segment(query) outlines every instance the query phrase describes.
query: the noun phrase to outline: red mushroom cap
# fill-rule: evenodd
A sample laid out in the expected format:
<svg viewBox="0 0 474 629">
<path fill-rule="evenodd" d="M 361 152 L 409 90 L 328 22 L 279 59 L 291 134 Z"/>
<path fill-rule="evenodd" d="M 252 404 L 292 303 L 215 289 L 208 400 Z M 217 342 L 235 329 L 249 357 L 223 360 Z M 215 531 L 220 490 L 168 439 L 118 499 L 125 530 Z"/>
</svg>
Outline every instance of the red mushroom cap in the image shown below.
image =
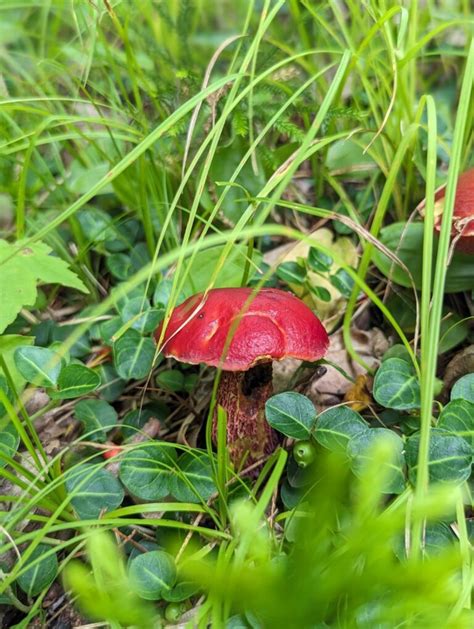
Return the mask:
<svg viewBox="0 0 474 629">
<path fill-rule="evenodd" d="M 452 238 L 458 238 L 455 247 L 457 251 L 463 252 L 469 254 L 474 254 L 474 167 L 459 176 L 457 183 L 451 234 Z M 446 185 L 437 190 L 435 194 L 435 229 L 439 232 L 441 228 L 441 222 L 444 205 L 444 201 Z M 419 207 L 422 211 L 425 204 L 424 200 Z"/>
<path fill-rule="evenodd" d="M 246 371 L 258 363 L 271 360 L 279 360 L 289 357 L 310 361 L 318 360 L 325 355 L 329 342 L 328 336 L 321 322 L 305 304 L 291 293 L 276 289 L 265 288 L 256 293 L 252 288 L 220 288 L 192 296 L 174 310 L 165 331 L 162 350 L 165 356 L 171 356 L 180 361 L 193 364 L 203 363 L 230 371 Z M 161 324 L 154 334 L 158 342 L 162 329 Z"/>
</svg>

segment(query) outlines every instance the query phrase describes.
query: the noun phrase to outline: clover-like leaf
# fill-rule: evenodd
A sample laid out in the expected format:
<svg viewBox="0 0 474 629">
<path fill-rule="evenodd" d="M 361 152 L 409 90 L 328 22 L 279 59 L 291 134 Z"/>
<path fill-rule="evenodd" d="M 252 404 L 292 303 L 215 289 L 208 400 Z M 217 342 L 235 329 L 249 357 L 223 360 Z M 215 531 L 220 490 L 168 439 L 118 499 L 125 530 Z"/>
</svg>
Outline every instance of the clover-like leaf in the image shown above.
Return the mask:
<svg viewBox="0 0 474 629">
<path fill-rule="evenodd" d="M 386 407 L 401 410 L 415 409 L 420 407 L 420 388 L 417 376 L 411 364 L 404 360 L 399 358 L 390 358 L 383 362 L 377 372 L 374 380 L 373 393 L 374 397 L 379 404 Z"/>
</svg>

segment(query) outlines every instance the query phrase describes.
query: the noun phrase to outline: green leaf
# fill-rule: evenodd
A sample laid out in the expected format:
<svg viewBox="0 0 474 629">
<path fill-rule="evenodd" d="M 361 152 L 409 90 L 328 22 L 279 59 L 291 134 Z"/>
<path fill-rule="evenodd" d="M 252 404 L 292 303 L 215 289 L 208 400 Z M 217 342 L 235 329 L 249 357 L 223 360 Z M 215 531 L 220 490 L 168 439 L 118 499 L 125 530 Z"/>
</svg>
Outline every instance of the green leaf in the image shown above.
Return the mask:
<svg viewBox="0 0 474 629">
<path fill-rule="evenodd" d="M 216 272 L 214 287 L 240 287 L 243 274 L 247 264 L 247 247 L 243 245 L 234 245 L 229 255 L 224 260 L 220 259 L 226 245 L 212 246 L 197 253 L 194 258 L 186 261 L 186 266 L 187 275 L 181 292 L 189 296 L 204 291 L 208 287 Z M 249 281 L 254 275 L 262 257 L 259 251 L 254 250 L 249 276 Z"/>
<path fill-rule="evenodd" d="M 49 394 L 52 399 L 69 399 L 79 397 L 97 389 L 101 385 L 100 375 L 95 371 L 81 364 L 72 364 L 62 368 L 57 383 L 58 387 L 57 391 L 50 391 Z"/>
<path fill-rule="evenodd" d="M 5 395 L 9 402 L 13 403 L 14 399 L 13 393 L 10 388 L 6 379 L 6 378 L 0 375 L 0 389 Z M 6 416 L 7 412 L 4 405 L 0 398 L 0 419 Z"/>
<path fill-rule="evenodd" d="M 205 502 L 218 491 L 213 479 L 213 468 L 208 455 L 200 452 L 189 452 L 181 456 L 178 461 L 178 468 L 171 481 L 170 492 L 178 501 L 196 503 Z"/>
<path fill-rule="evenodd" d="M 99 326 L 99 337 L 104 343 L 108 344 L 112 344 L 112 338 L 124 324 L 123 319 L 119 316 L 117 316 L 103 322 Z"/>
<path fill-rule="evenodd" d="M 308 264 L 312 270 L 318 273 L 324 273 L 330 271 L 333 262 L 333 258 L 314 247 L 311 247 L 309 250 L 307 260 Z"/>
<path fill-rule="evenodd" d="M 185 383 L 185 379 L 183 373 L 176 369 L 171 369 L 162 371 L 157 375 L 156 382 L 158 386 L 168 391 L 177 392 L 184 390 Z"/>
<path fill-rule="evenodd" d="M 124 439 L 128 439 L 137 435 L 141 429 L 151 418 L 155 418 L 161 421 L 165 420 L 169 413 L 169 409 L 167 405 L 162 402 L 154 402 L 153 407 L 147 408 L 140 408 L 130 411 L 123 417 L 121 425 L 121 431 Z"/>
<path fill-rule="evenodd" d="M 447 309 L 443 310 L 443 315 L 448 317 L 442 319 L 440 327 L 440 339 L 438 351 L 441 354 L 451 350 L 465 341 L 469 334 L 470 328 L 470 322 L 468 319 L 464 319 L 458 314 Z"/>
<path fill-rule="evenodd" d="M 352 468 L 355 474 L 362 477 L 374 445 L 380 439 L 388 441 L 392 448 L 390 460 L 385 461 L 380 470 L 380 474 L 383 475 L 384 481 L 382 488 L 383 493 L 391 493 L 400 494 L 405 488 L 405 482 L 404 469 L 405 465 L 403 440 L 393 431 L 385 428 L 372 428 L 360 432 L 350 439 L 346 450 L 352 459 Z"/>
<path fill-rule="evenodd" d="M 148 600 L 159 600 L 163 598 L 163 594 L 169 592 L 175 584 L 177 577 L 177 571 L 173 557 L 164 551 L 157 550 L 140 554 L 131 561 L 129 572 L 130 578 L 135 590 L 141 598 Z"/>
<path fill-rule="evenodd" d="M 165 279 L 158 283 L 155 289 L 152 301 L 155 306 L 163 308 L 167 307 L 169 300 L 171 296 L 173 285 L 173 281 L 169 279 Z M 190 291 L 186 293 L 182 291 L 179 294 L 175 304 L 177 306 L 179 305 L 192 295 L 192 290 L 188 290 Z"/>
<path fill-rule="evenodd" d="M 403 410 L 415 409 L 420 407 L 420 386 L 415 372 L 411 364 L 404 360 L 399 358 L 391 358 L 384 361 L 379 368 L 376 374 L 374 382 L 373 391 L 374 397 L 379 404 L 388 408 Z"/>
<path fill-rule="evenodd" d="M 292 261 L 287 261 L 289 262 L 284 262 L 279 265 L 276 270 L 277 277 L 288 284 L 302 285 L 305 281 L 307 276 L 307 272 L 305 268 L 301 266 L 296 262 Z"/>
<path fill-rule="evenodd" d="M 131 261 L 129 256 L 123 253 L 115 253 L 106 257 L 106 264 L 107 268 L 112 275 L 116 278 L 120 280 L 127 280 L 131 272 Z"/>
<path fill-rule="evenodd" d="M 156 612 L 151 605 L 147 604 L 132 590 L 130 580 L 126 572 L 122 554 L 110 532 L 96 528 L 90 531 L 87 540 L 87 553 L 93 568 L 78 560 L 65 562 L 63 574 L 67 589 L 72 591 L 79 607 L 90 618 L 107 619 L 107 625 L 111 627 L 139 627 L 145 629 L 150 629 L 159 625 Z"/>
<path fill-rule="evenodd" d="M 330 408 L 319 415 L 317 420 L 314 434 L 315 438 L 321 445 L 330 450 L 338 452 L 346 452 L 347 447 L 349 442 L 352 438 L 369 430 L 368 425 L 357 412 L 345 406 L 335 408 Z"/>
<path fill-rule="evenodd" d="M 115 229 L 113 221 L 107 212 L 97 208 L 87 207 L 78 211 L 76 215 L 85 236 L 92 244 L 105 241 L 106 239 L 113 238 L 115 234 Z"/>
<path fill-rule="evenodd" d="M 176 452 L 173 448 L 157 442 L 133 449 L 126 453 L 120 464 L 120 479 L 130 493 L 139 498 L 150 501 L 159 500 L 170 494 L 171 478 L 175 472 Z"/>
<path fill-rule="evenodd" d="M 284 392 L 273 396 L 268 399 L 265 405 L 265 412 L 266 418 L 269 424 L 284 435 L 298 439 L 304 439 L 308 438 L 313 428 L 316 417 L 316 411 L 312 402 L 305 396 L 295 392 Z"/>
<path fill-rule="evenodd" d="M 474 403 L 461 398 L 459 399 L 454 399 L 445 406 L 441 412 L 438 421 L 437 427 L 447 432 L 464 438 L 470 444 L 474 455 Z"/>
<path fill-rule="evenodd" d="M 4 335 L 0 337 L 0 355 L 5 362 L 16 389 L 18 393 L 20 393 L 26 382 L 16 366 L 14 356 L 16 350 L 21 347 L 30 346 L 34 343 L 34 338 L 29 336 L 15 335 Z M 3 374 L 3 369 L 0 364 L 0 374 Z"/>
<path fill-rule="evenodd" d="M 451 393 L 451 400 L 458 399 L 463 399 L 468 401 L 474 403 L 474 373 L 469 373 L 457 380 L 452 388 Z"/>
<path fill-rule="evenodd" d="M 71 496 L 71 503 L 79 518 L 84 519 L 95 519 L 99 517 L 101 513 L 110 511 L 116 508 L 122 503 L 124 496 L 124 492 L 122 486 L 112 473 L 95 465 L 90 465 L 84 464 L 67 471 L 65 475 L 65 486 L 67 491 Z"/>
<path fill-rule="evenodd" d="M 314 296 L 322 301 L 327 302 L 327 303 L 331 301 L 331 293 L 325 288 L 308 282 L 307 286 L 314 295 Z"/>
<path fill-rule="evenodd" d="M 23 377 L 29 382 L 38 386 L 44 386 L 49 387 L 56 386 L 61 369 L 61 361 L 59 355 L 52 351 L 46 348 L 36 347 L 20 347 L 15 352 L 14 356 L 16 367 Z"/>
<path fill-rule="evenodd" d="M 114 361 L 115 367 L 120 377 L 125 380 L 145 378 L 148 375 L 152 367 L 155 353 L 155 344 L 151 338 L 142 337 L 138 331 L 130 329 L 114 343 L 113 347 Z"/>
<path fill-rule="evenodd" d="M 389 225 L 380 231 L 380 241 L 398 256 L 410 271 L 417 289 L 421 289 L 422 279 L 423 236 L 424 232 L 424 223 L 410 223 L 400 222 Z M 446 292 L 458 292 L 472 289 L 472 279 L 474 275 L 474 257 L 466 254 L 455 253 L 446 271 L 445 286 Z M 387 277 L 391 279 L 397 284 L 410 288 L 412 284 L 406 271 L 378 250 L 374 250 L 373 260 L 378 269 Z M 434 269 L 437 247 L 437 238 L 435 238 L 432 265 Z"/>
<path fill-rule="evenodd" d="M 74 411 L 76 418 L 82 423 L 88 439 L 100 442 L 105 442 L 106 438 L 106 433 L 112 429 L 117 423 L 117 413 L 113 407 L 104 400 L 92 399 L 82 400 L 75 404 Z"/>
<path fill-rule="evenodd" d="M 150 308 L 149 302 L 141 297 L 135 297 L 127 302 L 121 312 L 122 319 L 127 322 L 133 320 L 131 327 L 137 330 L 142 334 L 146 334 L 154 331 L 164 316 L 165 311 L 161 308 Z"/>
<path fill-rule="evenodd" d="M 248 147 L 247 143 L 242 138 L 237 138 L 229 144 L 220 147 L 216 150 L 215 157 L 212 161 L 210 173 L 211 180 L 217 183 L 230 181 L 235 175 L 237 167 L 239 166 L 239 173 L 233 185 L 227 187 L 226 194 L 222 204 L 222 211 L 226 218 L 235 224 L 248 206 L 248 195 L 257 196 L 261 191 L 266 182 L 265 169 L 259 161 L 260 151 L 256 152 L 255 156 L 258 166 L 257 175 L 248 158 L 240 169 L 240 163 L 246 152 Z M 208 202 L 211 208 L 216 204 L 212 198 Z M 223 189 L 220 185 L 216 191 L 220 195 Z"/>
<path fill-rule="evenodd" d="M 343 297 L 348 298 L 351 296 L 355 283 L 353 278 L 349 274 L 346 270 L 341 268 L 335 274 L 330 276 L 329 279 L 330 283 L 340 292 Z"/>
<path fill-rule="evenodd" d="M 88 292 L 81 280 L 70 270 L 65 262 L 57 257 L 49 255 L 52 251 L 50 247 L 41 242 L 30 243 L 23 247 L 22 241 L 11 244 L 0 238 L 0 334 L 4 331 L 8 325 L 14 321 L 23 306 L 34 306 L 37 296 L 37 283 L 58 284 L 74 288 L 84 293 Z"/>
<path fill-rule="evenodd" d="M 171 590 L 163 591 L 162 598 L 168 602 L 179 602 L 184 601 L 188 599 L 199 591 L 199 586 L 195 583 L 188 581 L 178 581 Z"/>
<path fill-rule="evenodd" d="M 18 576 L 17 581 L 20 588 L 30 597 L 38 595 L 53 582 L 57 574 L 58 568 L 58 561 L 55 553 L 45 556 L 46 552 L 51 550 L 50 546 L 43 544 L 39 544 L 34 550 L 31 555 L 24 563 L 24 567 L 31 565 L 26 571 Z"/>
<path fill-rule="evenodd" d="M 18 433 L 14 425 L 10 421 L 6 426 L 2 426 L 0 433 L 0 467 L 4 467 L 6 463 L 4 456 L 7 456 L 13 458 L 19 446 L 20 440 Z"/>
<path fill-rule="evenodd" d="M 113 402 L 120 396 L 124 389 L 126 384 L 118 375 L 112 364 L 101 364 L 96 370 L 102 383 L 100 388 L 99 395 L 100 397 L 108 402 Z"/>
<path fill-rule="evenodd" d="M 430 482 L 452 482 L 461 483 L 468 479 L 471 473 L 472 454 L 471 447 L 464 438 L 450 434 L 440 429 L 433 429 L 431 432 L 429 448 L 429 476 Z M 418 456 L 420 437 L 418 432 L 408 438 L 406 445 L 406 458 L 409 469 L 409 479 L 415 485 L 418 460 Z"/>
</svg>

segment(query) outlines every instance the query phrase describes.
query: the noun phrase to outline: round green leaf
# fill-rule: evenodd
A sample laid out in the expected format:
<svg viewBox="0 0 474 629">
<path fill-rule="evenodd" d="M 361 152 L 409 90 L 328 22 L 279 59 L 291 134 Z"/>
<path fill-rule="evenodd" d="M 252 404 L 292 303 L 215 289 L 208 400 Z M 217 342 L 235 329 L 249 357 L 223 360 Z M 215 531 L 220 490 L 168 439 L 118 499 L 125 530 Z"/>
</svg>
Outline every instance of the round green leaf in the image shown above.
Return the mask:
<svg viewBox="0 0 474 629">
<path fill-rule="evenodd" d="M 340 452 L 345 452 L 349 441 L 354 437 L 369 430 L 367 423 L 362 418 L 358 413 L 347 407 L 344 406 L 336 408 L 330 408 L 319 415 L 316 423 L 316 427 L 314 435 L 316 440 L 323 446 L 333 451 Z"/>
<path fill-rule="evenodd" d="M 116 508 L 122 503 L 124 496 L 123 488 L 113 474 L 102 468 L 92 465 L 85 464 L 76 467 L 66 472 L 65 486 L 67 491 L 72 497 L 70 502 L 80 519 L 97 519 L 102 512 L 110 511 Z"/>
<path fill-rule="evenodd" d="M 296 262 L 288 261 L 289 262 L 284 262 L 279 265 L 276 270 L 276 275 L 283 281 L 289 284 L 294 284 L 299 285 L 303 284 L 307 276 L 307 272 L 305 268 L 301 266 Z"/>
<path fill-rule="evenodd" d="M 180 457 L 175 474 L 171 479 L 170 488 L 170 492 L 179 502 L 189 502 L 193 503 L 206 502 L 217 490 L 213 478 L 213 469 L 208 455 L 203 453 L 186 453 Z"/>
<path fill-rule="evenodd" d="M 44 386 L 49 387 L 56 386 L 61 369 L 61 362 L 58 354 L 48 349 L 40 347 L 20 347 L 15 352 L 14 356 L 16 367 L 24 378 L 29 382 L 38 386 Z"/>
<path fill-rule="evenodd" d="M 388 441 L 392 449 L 390 459 L 385 461 L 379 473 L 384 476 L 384 482 L 382 492 L 400 494 L 405 488 L 405 482 L 404 469 L 405 465 L 403 440 L 393 431 L 385 428 L 372 428 L 361 432 L 350 439 L 347 448 L 348 453 L 352 459 L 352 468 L 355 474 L 357 475 L 366 468 L 367 462 L 371 454 L 371 450 L 376 442 L 381 439 Z"/>
<path fill-rule="evenodd" d="M 76 418 L 83 424 L 85 433 L 89 433 L 88 438 L 94 441 L 103 442 L 106 440 L 106 432 L 110 431 L 117 423 L 118 416 L 116 411 L 110 404 L 103 400 L 93 399 L 82 400 L 75 404 L 74 411 Z"/>
<path fill-rule="evenodd" d="M 439 416 L 437 427 L 455 435 L 462 437 L 470 444 L 474 451 L 474 403 L 461 398 L 454 399 L 445 406 Z"/>
<path fill-rule="evenodd" d="M 27 570 L 18 576 L 17 581 L 19 586 L 29 597 L 36 596 L 51 584 L 57 575 L 58 565 L 56 554 L 45 555 L 46 552 L 51 550 L 50 546 L 43 544 L 39 544 L 24 563 L 24 567 L 32 565 Z"/>
<path fill-rule="evenodd" d="M 72 364 L 62 368 L 58 380 L 58 387 L 57 391 L 51 391 L 50 396 L 54 399 L 70 399 L 84 395 L 98 388 L 101 383 L 100 377 L 98 373 L 81 364 Z"/>
<path fill-rule="evenodd" d="M 458 399 L 463 399 L 468 401 L 474 404 L 474 373 L 469 373 L 457 380 L 452 388 L 451 393 L 451 400 Z"/>
<path fill-rule="evenodd" d="M 433 429 L 431 432 L 429 450 L 429 477 L 431 482 L 454 482 L 461 483 L 468 479 L 471 473 L 472 454 L 470 446 L 464 438 L 450 434 L 440 429 Z M 416 483 L 417 462 L 420 437 L 418 432 L 407 439 L 406 458 L 409 469 L 409 478 L 412 483 Z"/>
<path fill-rule="evenodd" d="M 168 391 L 176 392 L 183 391 L 185 384 L 185 378 L 182 372 L 176 369 L 171 369 L 162 371 L 157 375 L 156 382 L 158 386 Z"/>
<path fill-rule="evenodd" d="M 176 581 L 177 575 L 176 567 L 173 557 L 164 551 L 156 550 L 139 555 L 131 561 L 129 571 L 130 578 L 138 595 L 142 598 L 148 600 L 158 600 L 162 599 L 164 594 L 171 591 Z"/>
<path fill-rule="evenodd" d="M 113 348 L 115 367 L 119 376 L 125 380 L 136 379 L 140 379 L 146 377 L 151 370 L 155 353 L 155 344 L 151 338 L 142 337 L 138 331 L 130 329 L 114 343 Z"/>
<path fill-rule="evenodd" d="M 136 448 L 126 453 L 121 462 L 119 474 L 120 479 L 130 493 L 139 498 L 150 501 L 160 500 L 171 493 L 171 479 L 175 472 L 176 451 L 172 448 L 154 441 L 154 443 Z"/>
<path fill-rule="evenodd" d="M 284 392 L 273 396 L 266 401 L 265 408 L 265 413 L 268 423 L 274 428 L 283 434 L 287 436 L 299 439 L 306 439 L 310 434 L 316 418 L 316 411 L 312 402 L 305 396 L 295 392 Z"/>
<path fill-rule="evenodd" d="M 420 407 L 420 386 L 415 372 L 411 364 L 406 361 L 399 358 L 391 358 L 384 361 L 378 370 L 375 377 L 373 389 L 373 395 L 377 402 L 383 406 L 390 408 L 401 410 L 415 409 Z"/>
</svg>

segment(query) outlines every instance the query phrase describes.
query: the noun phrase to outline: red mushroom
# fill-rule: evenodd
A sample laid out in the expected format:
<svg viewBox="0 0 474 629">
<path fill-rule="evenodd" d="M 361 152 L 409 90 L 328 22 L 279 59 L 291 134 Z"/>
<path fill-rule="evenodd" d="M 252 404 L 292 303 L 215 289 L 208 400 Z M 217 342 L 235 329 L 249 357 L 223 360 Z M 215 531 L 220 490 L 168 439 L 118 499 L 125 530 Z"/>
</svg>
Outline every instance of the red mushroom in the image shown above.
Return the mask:
<svg viewBox="0 0 474 629">
<path fill-rule="evenodd" d="M 457 251 L 469 254 L 474 254 L 474 168 L 471 169 L 461 174 L 458 179 L 457 184 L 453 215 L 453 219 L 451 231 L 451 236 L 455 243 L 455 247 Z M 446 186 L 444 185 L 435 192 L 435 228 L 439 234 L 441 227 L 441 222 L 443 211 Z M 417 208 L 423 213 L 425 205 L 425 200 Z"/>
<path fill-rule="evenodd" d="M 272 361 L 290 357 L 313 362 L 323 357 L 328 349 L 328 336 L 321 322 L 305 304 L 291 293 L 276 289 L 262 289 L 257 292 L 250 288 L 222 288 L 192 296 L 174 310 L 166 327 L 161 349 L 166 357 L 173 357 L 179 361 L 192 364 L 204 363 L 208 365 L 223 368 L 217 394 L 217 403 L 227 411 L 227 441 L 231 460 L 238 467 L 244 461 L 249 464 L 272 452 L 277 444 L 276 434 L 266 421 L 264 413 L 265 403 L 272 392 Z M 161 324 L 154 335 L 159 342 L 162 331 Z M 213 431 L 214 441 L 216 436 L 216 417 L 215 413 Z"/>
</svg>

